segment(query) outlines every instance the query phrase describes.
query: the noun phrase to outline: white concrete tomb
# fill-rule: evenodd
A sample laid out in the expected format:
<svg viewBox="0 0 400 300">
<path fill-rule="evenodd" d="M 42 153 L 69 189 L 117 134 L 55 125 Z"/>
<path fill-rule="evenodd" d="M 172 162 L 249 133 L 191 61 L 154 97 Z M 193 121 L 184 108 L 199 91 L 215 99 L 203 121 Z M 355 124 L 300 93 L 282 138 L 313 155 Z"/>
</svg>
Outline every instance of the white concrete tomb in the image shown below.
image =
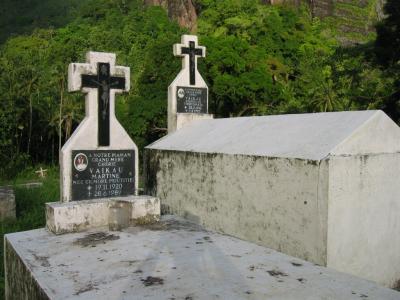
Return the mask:
<svg viewBox="0 0 400 300">
<path fill-rule="evenodd" d="M 168 132 L 170 133 L 175 131 L 194 120 L 201 119 L 211 119 L 213 116 L 208 114 L 208 88 L 203 78 L 197 69 L 197 61 L 198 57 L 205 57 L 206 53 L 206 48 L 198 45 L 198 40 L 197 36 L 191 35 L 183 35 L 181 38 L 181 44 L 174 44 L 173 51 L 174 55 L 182 58 L 182 69 L 175 79 L 170 85 L 168 89 Z"/>
<path fill-rule="evenodd" d="M 309 261 L 381 283 L 389 287 L 398 284 L 400 279 L 400 128 L 381 111 L 341 112 L 234 118 L 196 121 L 146 147 L 145 154 L 146 192 L 159 197 L 164 209 L 195 220 L 209 228 L 260 244 Z"/>
</svg>

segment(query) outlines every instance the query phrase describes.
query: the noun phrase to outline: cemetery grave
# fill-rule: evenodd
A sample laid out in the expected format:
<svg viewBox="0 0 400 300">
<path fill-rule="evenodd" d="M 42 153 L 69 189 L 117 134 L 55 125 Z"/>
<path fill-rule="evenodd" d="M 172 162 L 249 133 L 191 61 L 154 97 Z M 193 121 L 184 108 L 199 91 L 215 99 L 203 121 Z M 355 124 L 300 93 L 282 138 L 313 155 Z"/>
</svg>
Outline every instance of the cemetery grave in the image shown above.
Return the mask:
<svg viewBox="0 0 400 300">
<path fill-rule="evenodd" d="M 168 88 L 168 133 L 171 133 L 181 128 L 194 120 L 205 119 L 213 119 L 212 115 L 208 114 L 208 88 L 197 68 L 197 61 L 198 57 L 206 57 L 206 48 L 198 45 L 198 41 L 197 36 L 189 35 L 183 35 L 180 44 L 175 44 L 173 48 L 173 52 L 175 56 L 182 57 L 182 69 L 173 81 Z"/>
<path fill-rule="evenodd" d="M 207 228 L 248 240 L 300 258 L 390 286 L 395 286 L 400 276 L 400 256 L 399 219 L 400 179 L 397 175 L 400 168 L 400 128 L 381 111 L 342 112 L 234 118 L 196 121 L 186 127 L 155 142 L 145 149 L 146 192 L 160 198 L 165 211 L 187 217 L 195 216 L 195 220 Z"/>
<path fill-rule="evenodd" d="M 51 231 L 57 234 L 82 230 L 98 226 L 105 226 L 115 221 L 110 221 L 110 211 L 115 212 L 114 218 L 122 218 L 126 210 L 129 215 L 129 224 L 144 219 L 150 221 L 157 220 L 159 216 L 159 201 L 155 197 L 138 196 L 138 148 L 115 117 L 115 94 L 130 90 L 130 68 L 115 65 L 116 59 L 115 54 L 95 52 L 87 52 L 87 63 L 73 63 L 69 65 L 69 91 L 81 91 L 86 93 L 86 116 L 70 138 L 63 147 L 60 154 L 61 190 L 61 197 L 62 203 L 48 203 L 46 208 L 47 226 Z M 122 203 L 120 207 L 116 207 L 118 203 Z"/>
<path fill-rule="evenodd" d="M 182 57 L 182 70 L 168 89 L 168 135 L 145 148 L 145 188 L 149 195 L 138 195 L 139 156 L 137 147 L 115 117 L 115 95 L 130 90 L 130 71 L 128 67 L 117 66 L 115 53 L 87 52 L 87 63 L 72 63 L 69 67 L 69 90 L 86 93 L 86 116 L 62 149 L 60 155 L 61 201 L 46 204 L 46 228 L 5 235 L 6 299 L 314 299 L 399 299 L 399 293 L 375 283 L 355 276 L 366 277 L 387 286 L 400 277 L 397 267 L 398 240 L 394 237 L 398 231 L 398 179 L 393 172 L 399 169 L 399 128 L 380 111 L 221 119 L 214 119 L 208 113 L 208 89 L 197 69 L 197 56 L 205 56 L 205 48 L 198 46 L 197 36 L 183 35 L 181 44 L 174 45 L 174 54 Z M 370 278 L 371 273 L 360 274 L 360 268 L 373 268 L 377 278 Z M 345 274 L 324 266 L 343 269 L 339 262 L 349 264 Z M 165 210 L 190 220 L 174 215 L 161 216 L 161 203 Z M 379 263 L 369 257 L 379 250 Z M 364 241 L 365 231 L 369 229 L 368 242 Z M 378 228 L 372 232 L 371 222 Z M 394 240 L 389 249 L 388 238 Z M 374 201 L 379 194 L 379 205 Z"/>
</svg>

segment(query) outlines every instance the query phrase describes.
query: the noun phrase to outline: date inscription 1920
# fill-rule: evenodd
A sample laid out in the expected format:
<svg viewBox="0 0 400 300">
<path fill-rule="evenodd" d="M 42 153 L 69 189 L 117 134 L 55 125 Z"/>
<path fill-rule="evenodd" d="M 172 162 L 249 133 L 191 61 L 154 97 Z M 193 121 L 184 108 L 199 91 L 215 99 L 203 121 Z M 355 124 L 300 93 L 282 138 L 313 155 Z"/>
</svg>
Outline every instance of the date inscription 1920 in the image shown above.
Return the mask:
<svg viewBox="0 0 400 300">
<path fill-rule="evenodd" d="M 74 150 L 72 153 L 72 201 L 111 197 L 132 195 L 135 194 L 135 154 L 134 150 Z"/>
</svg>

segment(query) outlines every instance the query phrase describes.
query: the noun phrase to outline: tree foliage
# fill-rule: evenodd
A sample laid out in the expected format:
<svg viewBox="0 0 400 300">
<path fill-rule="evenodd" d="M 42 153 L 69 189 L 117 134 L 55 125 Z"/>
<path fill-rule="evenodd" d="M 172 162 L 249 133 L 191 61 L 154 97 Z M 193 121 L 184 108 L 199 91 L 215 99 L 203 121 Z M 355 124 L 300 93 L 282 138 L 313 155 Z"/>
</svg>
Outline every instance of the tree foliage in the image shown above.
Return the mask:
<svg viewBox="0 0 400 300">
<path fill-rule="evenodd" d="M 84 115 L 84 95 L 67 93 L 67 67 L 70 62 L 84 62 L 85 53 L 90 50 L 117 53 L 117 64 L 131 67 L 131 92 L 117 97 L 117 117 L 140 148 L 165 134 L 167 125 L 167 88 L 179 71 L 181 62 L 172 55 L 172 45 L 180 41 L 180 37 L 185 31 L 169 19 L 165 11 L 159 7 L 145 7 L 142 0 L 66 0 L 57 14 L 53 13 L 51 1 L 30 1 L 32 7 L 25 17 L 38 21 L 31 26 L 11 10 L 16 28 L 12 33 L 26 33 L 10 37 L 5 26 L 0 35 L 8 38 L 0 47 L 0 72 L 7 75 L 0 78 L 0 155 L 5 162 L 0 169 L 0 173 L 12 176 L 14 172 L 31 162 L 56 163 L 59 148 L 71 134 Z M 400 117 L 397 105 L 399 45 L 398 40 L 398 5 L 396 0 L 389 0 L 387 5 L 388 17 L 378 28 L 378 37 L 375 48 L 371 44 L 345 49 L 338 45 L 327 23 L 312 17 L 306 6 L 295 9 L 289 7 L 263 5 L 259 0 L 197 0 L 199 9 L 198 32 L 200 44 L 207 46 L 207 58 L 199 60 L 199 68 L 210 89 L 210 112 L 218 117 L 365 109 L 385 109 L 397 122 Z M 21 8 L 22 2 L 7 0 L 7 7 Z M 385 59 L 380 67 L 374 55 L 380 51 L 379 58 Z M 39 9 L 43 10 L 36 16 L 31 13 Z"/>
<path fill-rule="evenodd" d="M 400 120 L 400 2 L 395 0 L 387 0 L 384 10 L 386 17 L 381 23 L 377 25 L 377 38 L 375 44 L 375 51 L 377 60 L 382 67 L 387 78 L 394 78 L 393 89 L 389 90 L 391 93 L 382 104 L 382 108 L 385 109 L 394 120 Z"/>
<path fill-rule="evenodd" d="M 116 52 L 118 64 L 131 67 L 133 88 L 129 94 L 117 97 L 117 110 L 119 119 L 142 147 L 147 139 L 147 135 L 157 137 L 148 127 L 150 123 L 160 127 L 165 125 L 164 117 L 161 113 L 166 105 L 164 96 L 167 84 L 174 74 L 165 57 L 173 57 L 171 53 L 171 45 L 178 40 L 182 32 L 176 23 L 170 22 L 164 10 L 158 7 L 145 8 L 140 1 L 100 0 L 83 2 L 78 17 L 67 25 L 58 29 L 38 29 L 28 35 L 22 35 L 8 39 L 0 48 L 0 72 L 7 75 L 0 78 L 1 107 L 0 112 L 0 154 L 6 163 L 0 168 L 3 174 L 10 176 L 30 162 L 56 162 L 59 148 L 69 137 L 84 115 L 84 96 L 80 93 L 72 94 L 67 91 L 67 67 L 70 62 L 84 62 L 86 51 L 97 51 Z M 156 65 L 152 55 L 158 55 L 160 65 Z M 142 108 L 143 115 L 139 118 L 140 110 L 135 111 L 129 107 Z M 156 79 L 151 73 L 154 69 L 161 77 Z"/>
</svg>

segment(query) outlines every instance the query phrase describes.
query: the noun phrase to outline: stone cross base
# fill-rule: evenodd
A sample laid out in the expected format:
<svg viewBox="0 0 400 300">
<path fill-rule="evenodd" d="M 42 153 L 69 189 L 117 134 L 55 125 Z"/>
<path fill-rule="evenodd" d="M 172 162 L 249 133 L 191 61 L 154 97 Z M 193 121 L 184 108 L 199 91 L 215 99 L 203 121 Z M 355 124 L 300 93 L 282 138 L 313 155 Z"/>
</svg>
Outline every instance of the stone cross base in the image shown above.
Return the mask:
<svg viewBox="0 0 400 300">
<path fill-rule="evenodd" d="M 48 230 L 56 234 L 60 234 L 78 232 L 98 227 L 109 226 L 110 230 L 118 230 L 131 225 L 152 223 L 158 221 L 160 217 L 160 202 L 158 198 L 149 196 L 130 196 L 110 199 L 102 199 L 79 201 L 46 203 L 46 226 Z"/>
<path fill-rule="evenodd" d="M 211 114 L 202 114 L 184 113 L 177 113 L 176 116 L 176 128 L 172 131 L 178 130 L 187 125 L 191 122 L 196 120 L 213 119 L 213 115 Z"/>
</svg>

